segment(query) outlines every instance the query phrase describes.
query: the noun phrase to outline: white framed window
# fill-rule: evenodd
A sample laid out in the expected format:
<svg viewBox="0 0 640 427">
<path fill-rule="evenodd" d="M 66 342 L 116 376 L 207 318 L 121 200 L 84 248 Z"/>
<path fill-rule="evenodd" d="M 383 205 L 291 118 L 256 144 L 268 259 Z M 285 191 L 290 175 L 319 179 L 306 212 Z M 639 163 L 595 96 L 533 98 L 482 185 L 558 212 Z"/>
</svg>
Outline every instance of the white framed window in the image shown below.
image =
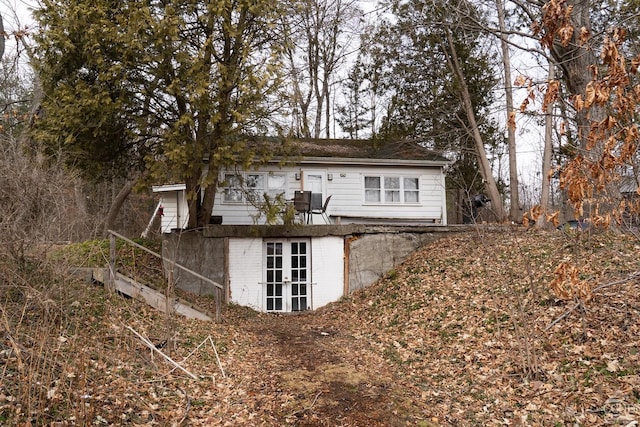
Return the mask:
<svg viewBox="0 0 640 427">
<path fill-rule="evenodd" d="M 381 177 L 377 176 L 364 176 L 364 182 L 365 202 L 372 203 L 379 203 L 382 201 L 381 194 L 381 188 L 382 190 L 381 181 Z"/>
<path fill-rule="evenodd" d="M 280 173 L 267 173 L 267 193 L 273 198 L 279 195 L 286 193 L 286 186 L 287 178 L 286 174 Z"/>
<path fill-rule="evenodd" d="M 380 175 L 375 176 L 371 175 L 369 176 L 364 176 L 364 200 L 366 204 L 415 204 L 419 203 L 419 177 L 388 176 Z"/>
<path fill-rule="evenodd" d="M 277 195 L 286 193 L 286 174 L 282 173 L 259 173 L 250 172 L 246 173 L 224 173 L 224 181 L 223 202 L 228 203 L 241 203 L 247 201 L 259 201 L 265 193 L 272 197 L 276 197 Z"/>
<path fill-rule="evenodd" d="M 242 176 L 239 174 L 232 174 L 226 173 L 224 176 L 225 189 L 223 195 L 223 201 L 227 203 L 238 203 L 243 201 L 242 181 Z"/>
<path fill-rule="evenodd" d="M 245 179 L 247 191 L 246 196 L 249 201 L 260 201 L 262 198 L 262 196 L 265 192 L 265 174 L 251 173 L 247 174 Z"/>
</svg>

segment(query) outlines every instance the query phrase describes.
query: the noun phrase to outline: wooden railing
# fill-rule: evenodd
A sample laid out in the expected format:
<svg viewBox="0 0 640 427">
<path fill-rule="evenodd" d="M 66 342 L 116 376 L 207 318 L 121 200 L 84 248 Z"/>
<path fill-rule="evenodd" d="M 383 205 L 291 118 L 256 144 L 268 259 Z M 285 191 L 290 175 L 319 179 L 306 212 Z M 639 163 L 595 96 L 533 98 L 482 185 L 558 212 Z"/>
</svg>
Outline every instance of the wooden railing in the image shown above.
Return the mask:
<svg viewBox="0 0 640 427">
<path fill-rule="evenodd" d="M 110 251 L 109 274 L 108 286 L 112 291 L 114 287 L 116 268 L 116 238 L 119 238 L 136 247 L 152 255 L 161 259 L 163 266 L 165 261 L 169 262 L 172 266 L 196 277 L 214 286 L 215 290 L 214 298 L 216 307 L 215 318 L 216 322 L 220 323 L 222 320 L 221 312 L 222 306 L 222 301 L 224 297 L 224 286 L 172 260 L 165 259 L 162 255 L 155 252 L 139 244 L 112 230 L 108 230 L 110 238 Z"/>
</svg>

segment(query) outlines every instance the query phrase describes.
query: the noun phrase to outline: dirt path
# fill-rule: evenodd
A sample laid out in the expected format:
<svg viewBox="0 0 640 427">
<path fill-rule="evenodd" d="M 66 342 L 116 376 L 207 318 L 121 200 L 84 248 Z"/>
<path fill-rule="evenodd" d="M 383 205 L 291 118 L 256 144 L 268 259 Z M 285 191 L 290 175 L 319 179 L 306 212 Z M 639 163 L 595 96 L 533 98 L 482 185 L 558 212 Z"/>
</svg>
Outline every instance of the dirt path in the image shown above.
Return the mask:
<svg viewBox="0 0 640 427">
<path fill-rule="evenodd" d="M 281 401 L 282 412 L 278 415 L 282 422 L 299 426 L 385 426 L 428 425 L 414 395 L 407 396 L 407 391 L 399 388 L 393 377 L 393 373 L 368 345 L 337 326 L 322 322 L 322 318 L 309 314 L 281 316 L 273 315 L 260 316 L 250 326 L 250 331 L 261 344 L 250 356 L 259 361 L 255 374 L 266 381 L 256 381 L 253 392 L 271 396 Z M 371 372 L 371 367 L 377 367 L 376 372 Z M 371 357 L 379 359 L 372 362 Z"/>
</svg>

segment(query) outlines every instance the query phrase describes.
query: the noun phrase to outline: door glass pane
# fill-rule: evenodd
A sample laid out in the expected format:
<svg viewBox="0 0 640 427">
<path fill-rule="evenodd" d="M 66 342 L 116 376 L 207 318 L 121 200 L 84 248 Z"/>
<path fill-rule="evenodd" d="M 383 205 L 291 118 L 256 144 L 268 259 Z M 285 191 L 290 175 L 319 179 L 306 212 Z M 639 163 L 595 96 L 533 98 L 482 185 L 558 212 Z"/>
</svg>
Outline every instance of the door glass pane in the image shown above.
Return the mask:
<svg viewBox="0 0 640 427">
<path fill-rule="evenodd" d="M 266 285 L 265 289 L 266 291 L 266 307 L 267 311 L 281 311 L 283 306 L 282 261 L 282 242 L 267 242 L 265 251 L 266 255 L 266 275 L 265 273 Z"/>
<path fill-rule="evenodd" d="M 301 311 L 307 309 L 307 291 L 308 287 L 306 281 L 308 276 L 307 271 L 307 242 L 291 242 L 291 253 L 290 257 L 291 261 L 291 275 L 292 279 L 291 286 L 291 307 L 292 311 Z"/>
</svg>

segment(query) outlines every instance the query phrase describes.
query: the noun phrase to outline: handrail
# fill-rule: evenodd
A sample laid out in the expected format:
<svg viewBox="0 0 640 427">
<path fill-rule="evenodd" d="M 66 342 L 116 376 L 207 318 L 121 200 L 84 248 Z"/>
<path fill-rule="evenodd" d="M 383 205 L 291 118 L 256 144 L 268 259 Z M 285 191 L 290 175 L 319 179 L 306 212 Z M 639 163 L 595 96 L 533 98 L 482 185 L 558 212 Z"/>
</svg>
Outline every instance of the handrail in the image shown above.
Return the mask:
<svg viewBox="0 0 640 427">
<path fill-rule="evenodd" d="M 164 262 L 165 258 L 161 255 L 112 230 L 106 230 L 110 235 L 111 242 L 110 255 L 110 263 L 109 267 L 110 275 L 109 287 L 113 290 L 115 278 L 115 251 L 115 238 L 117 237 L 138 248 L 143 250 L 152 255 L 159 258 Z M 221 322 L 221 308 L 224 291 L 224 286 L 188 268 L 181 265 L 174 261 L 166 260 L 172 263 L 172 265 L 216 287 L 215 292 L 216 314 L 215 312 L 216 322 Z"/>
<path fill-rule="evenodd" d="M 224 286 L 196 272 L 173 261 L 169 260 L 169 261 L 178 268 L 193 275 L 198 278 L 203 280 L 212 285 L 224 291 Z M 111 234 L 119 238 L 124 240 L 133 245 L 159 258 L 164 261 L 165 259 L 163 256 L 131 240 L 112 230 L 106 230 Z"/>
</svg>

